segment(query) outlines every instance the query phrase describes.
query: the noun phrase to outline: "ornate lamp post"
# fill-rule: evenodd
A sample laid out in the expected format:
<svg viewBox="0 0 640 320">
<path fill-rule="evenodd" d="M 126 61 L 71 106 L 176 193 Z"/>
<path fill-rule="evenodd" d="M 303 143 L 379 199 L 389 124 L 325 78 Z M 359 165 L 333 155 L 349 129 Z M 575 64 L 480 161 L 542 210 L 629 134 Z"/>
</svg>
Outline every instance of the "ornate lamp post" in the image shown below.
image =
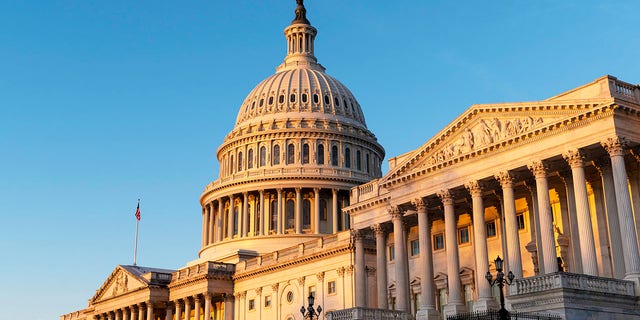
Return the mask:
<svg viewBox="0 0 640 320">
<path fill-rule="evenodd" d="M 504 285 L 511 285 L 511 284 L 515 277 L 513 273 L 510 270 L 506 278 L 503 271 L 503 260 L 498 256 L 494 261 L 497 273 L 495 280 L 492 275 L 488 270 L 485 277 L 489 283 L 493 287 L 496 283 L 499 288 L 500 296 L 500 301 L 499 320 L 505 320 L 509 319 L 509 312 L 505 309 L 504 304 L 504 294 L 503 289 Z"/>
<path fill-rule="evenodd" d="M 313 305 L 314 307 L 314 296 L 310 293 L 308 297 L 308 307 L 306 308 L 305 309 L 304 304 L 301 308 L 300 311 L 305 319 L 309 319 L 311 320 L 315 319 L 319 319 L 319 316 L 322 310 L 322 306 L 318 306 L 314 311 Z"/>
</svg>

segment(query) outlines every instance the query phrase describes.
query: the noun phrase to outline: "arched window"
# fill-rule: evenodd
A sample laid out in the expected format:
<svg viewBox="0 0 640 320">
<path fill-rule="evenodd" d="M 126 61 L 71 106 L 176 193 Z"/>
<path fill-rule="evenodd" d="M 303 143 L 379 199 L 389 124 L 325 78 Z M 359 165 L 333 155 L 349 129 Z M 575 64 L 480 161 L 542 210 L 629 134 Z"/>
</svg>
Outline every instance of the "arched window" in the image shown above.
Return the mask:
<svg viewBox="0 0 640 320">
<path fill-rule="evenodd" d="M 308 164 L 309 162 L 309 145 L 305 143 L 303 146 L 302 163 L 304 164 Z"/>
<path fill-rule="evenodd" d="M 234 222 L 233 231 L 233 235 L 237 235 L 238 233 L 238 220 L 239 216 L 238 213 L 238 209 L 234 204 L 233 208 Z"/>
<path fill-rule="evenodd" d="M 301 101 L 304 103 L 308 102 L 307 101 L 307 94 L 305 93 L 303 93 L 301 97 Z"/>
<path fill-rule="evenodd" d="M 295 204 L 293 200 L 289 198 L 286 202 L 286 215 L 285 213 L 286 221 L 285 219 L 286 224 L 285 228 L 288 229 L 293 229 L 295 225 Z"/>
<path fill-rule="evenodd" d="M 362 170 L 361 157 L 361 152 L 362 151 L 358 150 L 356 152 L 356 169 L 358 170 Z"/>
<path fill-rule="evenodd" d="M 287 164 L 293 164 L 295 159 L 295 153 L 294 155 L 295 147 L 292 143 L 287 146 Z"/>
<path fill-rule="evenodd" d="M 234 157 L 232 154 L 230 157 L 230 164 L 229 162 L 230 167 L 229 172 L 231 173 L 235 172 L 234 169 L 235 171 L 234 162 Z"/>
<path fill-rule="evenodd" d="M 272 200 L 270 204 L 270 226 L 269 230 L 271 231 L 275 231 L 277 226 L 277 202 L 276 200 Z"/>
<path fill-rule="evenodd" d="M 228 206 L 224 208 L 223 221 L 223 226 L 226 226 L 222 228 L 223 232 L 223 238 L 225 238 L 229 237 L 228 232 L 228 228 L 226 227 L 228 224 L 229 210 Z"/>
<path fill-rule="evenodd" d="M 273 148 L 272 161 L 272 165 L 279 165 L 280 163 L 280 149 L 279 145 L 275 145 Z"/>
<path fill-rule="evenodd" d="M 338 166 L 338 147 L 334 145 L 331 150 L 331 164 L 334 166 Z"/>
<path fill-rule="evenodd" d="M 260 222 L 262 219 L 260 212 L 260 207 L 261 209 L 262 204 L 258 199 L 255 203 L 255 209 L 254 214 L 255 212 L 254 218 L 255 216 L 253 230 L 255 230 L 254 234 L 258 234 L 262 232 L 260 229 Z M 251 217 L 248 217 L 249 221 L 251 221 Z"/>
<path fill-rule="evenodd" d="M 310 200 L 304 198 L 303 203 L 303 229 L 311 229 L 311 209 Z"/>
<path fill-rule="evenodd" d="M 237 167 L 237 171 L 240 172 L 242 170 L 243 166 L 243 156 L 242 152 L 239 152 L 238 155 Z"/>
<path fill-rule="evenodd" d="M 321 144 L 320 143 L 317 147 L 317 164 L 322 165 L 324 164 L 324 146 Z"/>
<path fill-rule="evenodd" d="M 327 201 L 325 199 L 321 199 L 320 202 L 320 209 L 319 207 L 320 213 L 320 220 L 325 221 L 327 221 L 328 213 L 327 205 Z"/>
<path fill-rule="evenodd" d="M 295 94 L 291 94 L 290 97 L 290 102 L 292 102 L 292 103 L 296 101 L 296 96 Z"/>
<path fill-rule="evenodd" d="M 248 169 L 252 169 L 253 167 L 253 163 L 254 153 L 253 149 L 249 149 L 248 153 L 247 166 Z"/>
<path fill-rule="evenodd" d="M 265 166 L 266 160 L 266 149 L 263 145 L 260 149 L 260 153 L 259 158 L 260 156 L 259 162 L 259 166 L 261 167 Z"/>
<path fill-rule="evenodd" d="M 350 152 L 350 148 L 345 148 L 345 161 L 344 166 L 347 168 L 351 168 L 351 161 Z"/>
<path fill-rule="evenodd" d="M 365 164 L 366 166 L 366 172 L 369 173 L 370 173 L 370 155 L 367 153 L 365 158 L 366 162 Z"/>
</svg>

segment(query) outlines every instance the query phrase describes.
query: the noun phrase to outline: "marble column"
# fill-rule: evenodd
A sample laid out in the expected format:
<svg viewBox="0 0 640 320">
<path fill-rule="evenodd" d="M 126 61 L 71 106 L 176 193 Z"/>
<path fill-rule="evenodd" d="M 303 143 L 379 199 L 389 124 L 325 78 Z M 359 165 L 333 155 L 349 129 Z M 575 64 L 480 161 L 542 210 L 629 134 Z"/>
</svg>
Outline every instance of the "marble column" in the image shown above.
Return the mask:
<svg viewBox="0 0 640 320">
<path fill-rule="evenodd" d="M 338 232 L 338 198 L 337 194 L 338 190 L 336 189 L 332 189 L 332 233 L 335 233 L 334 234 Z"/>
<path fill-rule="evenodd" d="M 421 320 L 431 320 L 440 319 L 440 313 L 436 310 L 434 274 L 431 238 L 431 224 L 427 212 L 427 204 L 423 198 L 417 198 L 412 203 L 417 210 L 418 224 L 419 248 L 420 248 L 419 263 L 420 267 L 417 273 L 420 277 L 421 292 L 420 299 L 420 307 L 416 314 L 416 319 Z"/>
<path fill-rule="evenodd" d="M 576 209 L 575 204 L 576 204 L 573 178 L 572 173 L 563 172 L 561 176 L 564 183 L 566 196 L 566 205 L 567 209 L 569 233 L 571 240 L 572 260 L 567 271 L 575 273 L 582 273 L 582 261 L 580 244 Z"/>
<path fill-rule="evenodd" d="M 145 320 L 146 318 L 146 316 L 145 316 L 147 312 L 145 312 L 146 305 L 143 303 L 142 303 L 138 305 L 138 320 Z"/>
<path fill-rule="evenodd" d="M 241 226 L 241 237 L 247 237 L 249 226 L 249 222 L 250 218 L 249 217 L 248 196 L 248 192 L 243 192 L 243 203 L 242 212 L 240 216 L 239 222 Z"/>
<path fill-rule="evenodd" d="M 165 312 L 165 320 L 172 320 L 173 318 L 173 311 L 172 306 L 170 300 L 167 304 Z"/>
<path fill-rule="evenodd" d="M 118 309 L 114 311 L 115 319 L 116 320 L 122 320 L 123 312 L 121 309 Z"/>
<path fill-rule="evenodd" d="M 175 306 L 176 310 L 175 314 L 176 314 L 175 320 L 182 320 L 182 311 L 184 306 L 184 302 L 180 299 L 175 301 Z"/>
<path fill-rule="evenodd" d="M 194 319 L 196 320 L 200 320 L 201 310 L 201 304 L 202 300 L 199 295 L 196 295 L 194 298 Z"/>
<path fill-rule="evenodd" d="M 367 307 L 367 292 L 366 279 L 367 277 L 366 270 L 364 240 L 364 233 L 360 230 L 353 230 L 352 235 L 354 240 L 355 248 L 355 287 L 356 291 L 354 292 L 356 300 L 354 305 L 357 307 Z"/>
<path fill-rule="evenodd" d="M 508 270 L 512 272 L 517 279 L 523 278 L 521 247 L 520 245 L 519 232 L 517 220 L 513 182 L 513 178 L 508 171 L 503 171 L 494 176 L 501 183 L 503 194 L 503 200 L 506 242 L 507 246 L 507 251 L 509 259 L 508 264 Z M 486 265 L 487 270 L 477 270 L 477 275 L 484 275 L 488 270 L 488 265 L 489 261 L 487 256 Z M 475 201 L 474 204 L 474 228 L 477 232 L 475 225 Z M 486 298 L 490 298 L 495 302 L 491 297 L 490 288 L 488 288 L 490 295 Z M 486 251 L 486 240 L 484 240 L 484 248 Z M 488 282 L 477 280 L 488 285 Z M 484 219 L 484 209 L 482 217 Z M 476 239 L 476 249 L 478 244 Z"/>
<path fill-rule="evenodd" d="M 295 188 L 296 195 L 295 212 L 295 233 L 298 234 L 302 234 L 302 197 L 301 188 L 297 187 L 298 188 Z"/>
<path fill-rule="evenodd" d="M 314 218 L 313 225 L 312 229 L 314 234 L 320 234 L 320 214 L 321 216 L 320 207 L 320 188 L 314 188 Z"/>
<path fill-rule="evenodd" d="M 209 220 L 207 225 L 208 231 L 208 244 L 213 244 L 215 240 L 214 238 L 215 220 L 215 209 L 213 201 L 208 204 L 209 211 L 208 209 L 209 215 Z"/>
<path fill-rule="evenodd" d="M 229 209 L 228 226 L 228 233 L 229 239 L 230 239 L 234 238 L 235 232 L 235 208 L 234 197 L 232 193 L 229 197 L 230 199 L 229 203 L 230 203 Z"/>
<path fill-rule="evenodd" d="M 186 320 L 190 320 L 191 318 L 191 299 L 190 297 L 186 297 L 184 300 L 185 308 L 185 315 L 184 319 Z M 198 320 L 197 318 L 196 320 Z"/>
<path fill-rule="evenodd" d="M 222 198 L 221 198 L 219 199 L 218 200 L 218 213 L 216 225 L 216 241 L 222 241 L 223 237 L 223 228 L 224 228 L 223 224 L 223 220 L 224 210 L 223 205 L 224 203 Z"/>
<path fill-rule="evenodd" d="M 459 252 L 457 238 L 457 219 L 454 210 L 453 196 L 449 190 L 443 190 L 438 193 L 444 207 L 445 233 L 445 247 L 447 258 L 447 268 L 448 288 L 449 294 L 448 299 L 448 303 L 444 308 L 445 316 L 448 316 L 468 311 L 462 297 L 462 291 L 459 272 L 460 272 Z"/>
<path fill-rule="evenodd" d="M 261 235 L 265 235 L 269 232 L 265 229 L 266 222 L 267 222 L 265 214 L 265 203 L 264 190 L 262 189 L 260 190 L 259 191 L 259 212 L 257 213 L 260 217 L 259 230 L 259 234 Z"/>
<path fill-rule="evenodd" d="M 393 224 L 395 261 L 396 279 L 396 310 L 410 312 L 409 287 L 407 270 L 407 253 L 404 234 L 404 230 L 403 213 L 397 207 L 393 207 L 388 210 Z"/>
<path fill-rule="evenodd" d="M 139 309 L 138 305 L 132 305 L 134 306 L 130 306 L 131 314 L 131 320 L 138 320 L 139 318 Z M 181 319 L 176 319 L 179 320 Z"/>
<path fill-rule="evenodd" d="M 538 256 L 541 260 L 540 265 L 544 267 L 544 273 L 547 274 L 557 272 L 558 268 L 556 254 L 552 213 L 550 203 L 546 168 L 541 160 L 528 165 L 529 168 L 535 177 L 536 183 L 536 190 L 538 201 L 539 223 L 540 227 L 539 232 L 541 238 L 541 242 L 538 246 L 538 250 L 542 249 L 542 254 Z"/>
<path fill-rule="evenodd" d="M 149 320 L 154 320 L 154 314 L 153 303 L 152 301 L 148 301 L 147 304 L 147 310 L 146 319 Z"/>
<path fill-rule="evenodd" d="M 568 162 L 572 170 L 573 184 L 576 201 L 576 209 L 578 224 L 578 229 L 580 238 L 583 273 L 589 275 L 598 276 L 598 271 L 595 248 L 590 209 L 589 207 L 583 156 L 579 150 L 569 150 L 563 154 L 564 159 Z"/>
<path fill-rule="evenodd" d="M 604 201 L 607 217 L 608 231 L 613 263 L 613 273 L 615 278 L 621 279 L 625 276 L 624 255 L 622 245 L 619 216 L 617 210 L 617 204 L 615 188 L 611 166 L 611 161 L 608 159 L 602 159 L 595 162 L 597 168 L 601 175 L 605 201 Z"/>
<path fill-rule="evenodd" d="M 386 240 L 386 231 L 384 225 L 380 224 L 375 224 L 371 227 L 374 232 L 376 241 L 376 271 L 377 293 L 378 309 L 388 309 L 387 274 L 387 258 L 386 251 L 387 253 Z"/>
<path fill-rule="evenodd" d="M 224 298 L 224 320 L 234 320 L 234 315 L 233 311 L 234 307 L 234 296 L 230 294 L 226 294 Z"/>
<path fill-rule="evenodd" d="M 208 237 L 207 229 L 206 229 L 208 222 L 208 217 L 206 204 L 205 203 L 202 207 L 202 224 L 201 243 L 201 247 L 205 247 L 207 245 Z"/>
<path fill-rule="evenodd" d="M 131 312 L 130 307 L 126 307 L 122 309 L 123 316 L 123 320 L 131 320 Z"/>
<path fill-rule="evenodd" d="M 283 218 L 284 220 L 282 209 L 282 196 L 283 191 L 281 188 L 277 189 L 277 234 L 282 234 L 283 232 Z"/>
<path fill-rule="evenodd" d="M 616 197 L 617 209 L 619 217 L 622 246 L 624 254 L 625 270 L 625 280 L 633 281 L 636 289 L 636 293 L 640 293 L 640 255 L 638 249 L 638 244 L 631 204 L 631 200 L 628 185 L 626 169 L 624 160 L 625 150 L 627 143 L 626 139 L 618 137 L 610 137 L 601 143 L 610 156 L 612 167 L 612 172 Z"/>
</svg>

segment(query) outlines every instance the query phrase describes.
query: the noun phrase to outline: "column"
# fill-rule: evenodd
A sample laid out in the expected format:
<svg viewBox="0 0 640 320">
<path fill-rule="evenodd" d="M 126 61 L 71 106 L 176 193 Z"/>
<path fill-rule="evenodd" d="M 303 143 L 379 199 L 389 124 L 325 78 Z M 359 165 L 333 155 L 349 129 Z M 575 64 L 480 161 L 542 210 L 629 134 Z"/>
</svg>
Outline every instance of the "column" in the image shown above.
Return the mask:
<svg viewBox="0 0 640 320">
<path fill-rule="evenodd" d="M 234 315 L 233 311 L 234 305 L 234 296 L 230 294 L 225 294 L 224 299 L 224 320 L 233 320 Z"/>
<path fill-rule="evenodd" d="M 583 157 L 579 150 L 569 150 L 563 154 L 564 159 L 569 163 L 572 171 L 573 184 L 576 201 L 576 211 L 578 223 L 578 229 L 580 238 L 583 273 L 589 275 L 597 276 L 598 272 L 591 218 L 588 200 L 588 195 L 586 187 L 586 179 L 584 170 Z"/>
<path fill-rule="evenodd" d="M 476 282 L 478 297 L 477 302 L 473 305 L 474 311 L 484 311 L 490 309 L 494 309 L 497 305 L 491 294 L 491 287 L 487 281 L 481 276 L 486 274 L 489 268 L 489 262 L 486 238 L 486 233 L 485 210 L 482 195 L 482 188 L 478 181 L 471 181 L 465 185 L 472 197 L 472 208 L 473 224 Z M 515 214 L 515 205 L 512 220 L 516 233 L 515 243 L 518 247 L 517 252 L 511 250 L 513 239 L 507 239 L 509 258 L 509 268 L 515 275 L 517 271 L 511 269 L 520 267 L 520 272 L 517 278 L 522 278 L 521 263 L 521 259 L 519 249 L 519 241 L 517 235 L 517 226 Z M 507 201 L 507 196 L 506 191 L 504 197 L 505 201 L 504 212 L 509 211 Z M 505 221 L 507 233 L 509 233 L 510 225 Z M 515 203 L 510 198 L 511 204 Z M 509 196 L 513 199 L 513 193 Z M 510 190 L 513 192 L 512 185 Z"/>
<path fill-rule="evenodd" d="M 218 215 L 216 225 L 216 241 L 222 241 L 223 237 L 223 216 L 224 212 L 223 203 L 223 199 L 221 198 L 219 199 L 218 200 Z"/>
<path fill-rule="evenodd" d="M 374 232 L 376 241 L 376 259 L 377 293 L 378 309 L 388 309 L 387 277 L 386 232 L 384 225 L 380 224 L 374 224 L 372 228 Z"/>
<path fill-rule="evenodd" d="M 535 177 L 536 183 L 536 191 L 538 200 L 539 222 L 540 227 L 539 232 L 541 238 L 541 242 L 538 246 L 538 250 L 542 249 L 542 254 L 539 254 L 540 261 L 540 265 L 544 267 L 544 273 L 546 274 L 553 273 L 558 271 L 554 236 L 553 221 L 549 195 L 546 169 L 542 161 L 538 161 L 529 164 L 529 170 L 531 170 Z"/>
<path fill-rule="evenodd" d="M 184 306 L 184 302 L 180 299 L 179 299 L 175 301 L 176 315 L 176 316 L 175 320 L 182 320 L 182 311 Z"/>
<path fill-rule="evenodd" d="M 256 214 L 260 216 L 259 229 L 259 234 L 261 235 L 265 235 L 268 233 L 265 229 L 266 218 L 265 215 L 265 203 L 264 190 L 262 189 L 260 190 L 259 191 L 259 212 Z"/>
<path fill-rule="evenodd" d="M 185 315 L 184 320 L 190 320 L 191 318 L 191 299 L 190 297 L 186 297 L 184 300 L 185 306 Z M 197 318 L 196 320 L 198 320 Z"/>
<path fill-rule="evenodd" d="M 332 189 L 332 233 L 335 233 L 334 234 L 338 232 L 338 199 L 337 194 L 338 190 L 336 189 Z"/>
<path fill-rule="evenodd" d="M 215 217 L 215 210 L 213 201 L 208 204 L 209 211 L 208 209 L 209 216 L 209 220 L 207 225 L 208 231 L 208 244 L 210 244 L 214 243 L 214 239 Z"/>
<path fill-rule="evenodd" d="M 123 312 L 121 309 L 118 309 L 114 311 L 115 319 L 118 320 L 122 320 Z"/>
<path fill-rule="evenodd" d="M 129 307 L 126 307 L 122 309 L 123 316 L 123 320 L 130 320 L 131 318 L 131 311 Z"/>
<path fill-rule="evenodd" d="M 507 252 L 509 257 L 508 270 L 512 272 L 517 279 L 521 279 L 523 275 L 522 266 L 522 257 L 520 247 L 519 232 L 517 220 L 513 182 L 513 178 L 508 171 L 503 171 L 494 176 L 501 184 L 503 192 L 503 200 L 505 224 L 505 232 L 507 247 Z M 474 229 L 477 234 L 475 223 L 476 218 L 475 213 L 475 201 L 474 203 Z M 488 270 L 483 269 L 481 274 L 479 269 L 477 275 L 484 275 Z M 483 240 L 484 250 L 486 250 L 486 240 Z M 485 265 L 488 269 L 488 256 Z M 484 210 L 483 208 L 482 218 L 484 222 Z M 478 282 L 488 283 L 483 280 Z M 489 298 L 491 296 L 489 287 Z M 476 249 L 478 244 L 476 240 Z"/>
<path fill-rule="evenodd" d="M 420 248 L 419 261 L 420 269 L 416 271 L 420 278 L 421 291 L 420 300 L 420 308 L 417 312 L 416 319 L 440 319 L 440 315 L 436 308 L 435 297 L 435 289 L 433 263 L 431 236 L 431 224 L 427 212 L 427 205 L 423 198 L 417 198 L 412 203 L 416 208 L 418 220 L 419 248 Z"/>
<path fill-rule="evenodd" d="M 194 319 L 196 320 L 200 320 L 201 308 L 201 299 L 199 295 L 196 295 L 194 298 Z"/>
<path fill-rule="evenodd" d="M 320 188 L 314 188 L 314 213 L 315 211 L 313 225 L 312 229 L 314 234 L 320 234 L 320 214 L 321 216 L 320 207 Z"/>
<path fill-rule="evenodd" d="M 301 188 L 297 187 L 298 188 L 295 188 L 296 195 L 295 212 L 295 233 L 298 234 L 302 234 L 302 199 Z"/>
<path fill-rule="evenodd" d="M 527 204 L 530 213 L 529 215 L 529 219 L 532 241 L 525 245 L 525 247 L 532 255 L 532 261 L 534 265 L 534 271 L 536 275 L 544 274 L 544 267 L 541 263 L 542 249 L 540 246 L 541 242 L 538 204 L 538 200 L 535 183 L 535 180 L 529 180 L 524 184 L 530 193 L 526 196 Z"/>
<path fill-rule="evenodd" d="M 625 149 L 627 144 L 626 139 L 618 137 L 611 137 L 601 143 L 610 156 L 612 165 L 612 172 L 616 197 L 617 209 L 620 225 L 620 230 L 622 241 L 622 248 L 624 253 L 625 271 L 625 280 L 630 280 L 635 282 L 636 292 L 640 292 L 640 257 L 632 210 L 626 170 L 624 160 Z"/>
<path fill-rule="evenodd" d="M 208 217 L 206 204 L 205 203 L 202 207 L 202 220 L 201 247 L 203 247 L 207 245 L 208 237 L 207 229 L 206 229 L 208 222 Z"/>
<path fill-rule="evenodd" d="M 582 262 L 578 228 L 577 215 L 575 205 L 575 196 L 573 179 L 572 174 L 562 173 L 561 175 L 564 181 L 566 192 L 566 199 L 569 222 L 568 226 L 569 226 L 571 241 L 571 247 L 573 262 L 572 264 L 570 263 L 568 271 L 575 273 L 582 273 Z"/>
<path fill-rule="evenodd" d="M 242 237 L 246 237 L 248 232 L 249 217 L 248 216 L 248 192 L 244 192 L 242 193 L 243 197 L 243 204 L 241 212 L 239 219 L 239 225 L 241 230 L 240 232 L 240 236 Z"/>
<path fill-rule="evenodd" d="M 277 233 L 282 235 L 283 231 L 283 223 L 282 202 L 282 194 L 283 190 L 281 188 L 277 189 Z"/>
<path fill-rule="evenodd" d="M 353 230 L 352 234 L 355 244 L 355 292 L 354 292 L 356 300 L 356 307 L 367 307 L 367 291 L 366 280 L 367 276 L 366 271 L 365 256 L 365 252 L 363 237 L 364 239 L 363 231 L 359 230 Z"/>
<path fill-rule="evenodd" d="M 395 260 L 396 280 L 396 309 L 402 311 L 410 312 L 409 290 L 408 283 L 408 275 L 405 271 L 407 268 L 407 253 L 404 235 L 403 214 L 397 207 L 391 207 L 389 210 L 393 224 Z"/>
<path fill-rule="evenodd" d="M 615 187 L 613 177 L 611 166 L 611 161 L 608 159 L 603 159 L 596 162 L 596 165 L 601 175 L 605 200 L 604 203 L 607 216 L 608 231 L 613 263 L 613 268 L 614 277 L 621 280 L 625 274 L 625 270 L 621 236 L 619 216 L 618 217 Z"/>
<path fill-rule="evenodd" d="M 204 296 L 205 301 L 204 312 L 203 320 L 210 320 L 211 316 L 211 296 L 209 293 L 205 293 Z M 258 307 L 260 306 L 258 301 Z"/>
<path fill-rule="evenodd" d="M 234 237 L 235 221 L 235 210 L 234 197 L 232 193 L 229 197 L 230 198 L 229 215 L 228 220 L 227 218 L 228 224 L 228 234 L 230 240 Z"/>
<path fill-rule="evenodd" d="M 173 316 L 173 311 L 172 306 L 170 301 L 167 302 L 167 303 L 165 315 L 165 320 L 172 320 Z"/>
<path fill-rule="evenodd" d="M 145 305 L 144 303 L 140 303 L 138 306 L 138 320 L 144 320 L 146 319 L 145 314 Z"/>
<path fill-rule="evenodd" d="M 131 312 L 131 320 L 138 320 L 139 318 L 139 309 L 138 305 L 132 305 L 134 306 L 130 306 Z M 181 319 L 176 319 L 179 320 Z"/>
<path fill-rule="evenodd" d="M 460 269 L 459 262 L 459 256 L 457 238 L 457 219 L 454 210 L 454 206 L 453 197 L 449 190 L 443 190 L 437 194 L 442 201 L 444 208 L 445 232 L 445 247 L 447 258 L 447 266 L 448 288 L 449 293 L 448 302 L 444 309 L 445 316 L 453 315 L 459 313 L 467 311 L 462 296 L 462 291 L 459 273 Z"/>
<path fill-rule="evenodd" d="M 147 310 L 146 319 L 149 320 L 154 320 L 154 314 L 153 303 L 152 301 L 148 301 L 147 304 Z"/>
</svg>

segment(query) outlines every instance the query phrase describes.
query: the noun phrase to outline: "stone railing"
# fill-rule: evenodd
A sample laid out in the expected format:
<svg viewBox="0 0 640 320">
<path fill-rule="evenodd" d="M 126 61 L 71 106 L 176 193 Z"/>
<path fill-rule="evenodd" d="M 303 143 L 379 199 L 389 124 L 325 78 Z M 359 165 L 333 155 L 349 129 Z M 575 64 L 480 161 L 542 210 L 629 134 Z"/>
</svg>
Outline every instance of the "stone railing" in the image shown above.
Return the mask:
<svg viewBox="0 0 640 320">
<path fill-rule="evenodd" d="M 369 182 L 355 187 L 351 189 L 351 198 L 350 203 L 357 203 L 366 200 L 374 198 L 380 195 L 380 186 L 377 179 Z"/>
<path fill-rule="evenodd" d="M 354 308 L 346 309 L 342 310 L 332 311 L 326 313 L 326 319 L 329 320 L 406 320 L 410 319 L 409 315 L 404 312 L 400 311 L 381 309 L 364 308 L 360 307 L 356 307 Z"/>
<path fill-rule="evenodd" d="M 235 269 L 235 265 L 217 262 L 208 261 L 202 263 L 190 266 L 179 270 L 173 273 L 173 279 L 180 280 L 200 276 L 200 275 L 213 273 L 226 274 L 230 276 L 234 273 Z"/>
<path fill-rule="evenodd" d="M 549 274 L 531 277 L 514 281 L 513 285 L 509 286 L 510 295 L 518 295 L 541 292 L 556 289 L 572 289 L 609 294 L 616 294 L 621 295 L 634 296 L 634 289 L 633 282 L 623 280 L 578 274 L 557 272 Z"/>
<path fill-rule="evenodd" d="M 635 85 L 631 84 L 615 79 L 609 83 L 611 87 L 610 89 L 614 96 L 620 98 L 638 103 L 640 103 L 640 87 Z"/>
</svg>

